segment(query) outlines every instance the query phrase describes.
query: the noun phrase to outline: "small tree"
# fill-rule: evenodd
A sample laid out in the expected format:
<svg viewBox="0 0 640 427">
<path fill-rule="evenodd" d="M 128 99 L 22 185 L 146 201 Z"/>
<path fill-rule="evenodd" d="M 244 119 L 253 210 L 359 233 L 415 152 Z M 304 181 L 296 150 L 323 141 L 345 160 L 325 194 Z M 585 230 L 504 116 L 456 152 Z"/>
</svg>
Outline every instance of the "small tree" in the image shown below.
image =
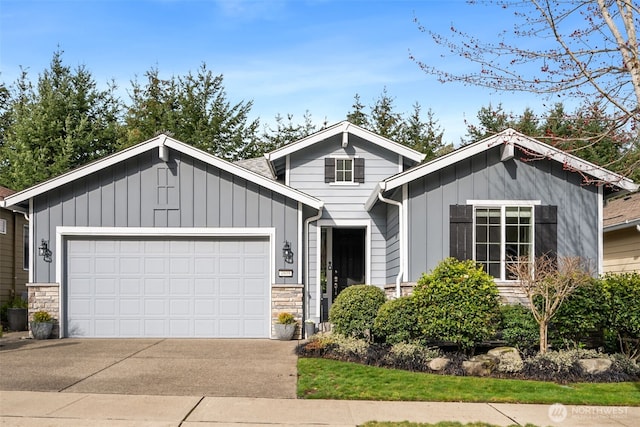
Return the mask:
<svg viewBox="0 0 640 427">
<path fill-rule="evenodd" d="M 529 261 L 528 257 L 524 257 L 516 263 L 510 263 L 507 267 L 510 273 L 517 277 L 519 286 L 526 296 L 532 313 L 539 326 L 540 340 L 540 353 L 546 353 L 548 344 L 548 325 L 566 298 L 577 288 L 590 282 L 591 276 L 584 260 L 578 257 L 562 257 L 555 259 L 545 254 L 535 259 L 532 265 Z"/>
</svg>

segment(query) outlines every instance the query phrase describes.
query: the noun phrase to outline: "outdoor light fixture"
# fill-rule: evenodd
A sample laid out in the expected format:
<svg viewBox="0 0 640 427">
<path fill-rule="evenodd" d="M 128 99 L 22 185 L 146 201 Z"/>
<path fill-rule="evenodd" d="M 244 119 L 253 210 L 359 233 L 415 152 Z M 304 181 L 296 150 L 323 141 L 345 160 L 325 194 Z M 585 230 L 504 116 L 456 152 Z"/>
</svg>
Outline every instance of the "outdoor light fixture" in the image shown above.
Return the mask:
<svg viewBox="0 0 640 427">
<path fill-rule="evenodd" d="M 292 264 L 293 262 L 293 252 L 291 249 L 290 242 L 286 241 L 285 240 L 284 245 L 282 250 L 284 261 L 287 263 Z"/>
<path fill-rule="evenodd" d="M 49 242 L 43 239 L 42 238 L 41 243 L 41 244 L 38 250 L 39 255 L 43 257 L 45 262 L 51 262 L 52 260 L 51 255 L 52 257 L 52 252 L 49 248 Z"/>
</svg>

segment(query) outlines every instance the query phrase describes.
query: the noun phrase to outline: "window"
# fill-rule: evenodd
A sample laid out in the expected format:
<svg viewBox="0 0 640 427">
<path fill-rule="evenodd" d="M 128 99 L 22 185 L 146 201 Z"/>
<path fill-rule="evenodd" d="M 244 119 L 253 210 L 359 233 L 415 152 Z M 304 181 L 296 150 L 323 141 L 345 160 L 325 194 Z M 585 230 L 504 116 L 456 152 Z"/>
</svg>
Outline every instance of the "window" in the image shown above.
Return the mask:
<svg viewBox="0 0 640 427">
<path fill-rule="evenodd" d="M 514 278 L 508 271 L 508 265 L 518 262 L 519 257 L 527 257 L 531 260 L 533 253 L 533 210 L 531 206 L 501 206 L 497 207 L 475 207 L 474 212 L 475 227 L 474 250 L 474 259 L 480 264 L 484 266 L 485 271 L 497 279 L 506 280 L 513 280 Z"/>
<path fill-rule="evenodd" d="M 364 167 L 365 159 L 360 157 L 348 158 L 337 158 L 329 157 L 325 159 L 325 183 L 364 183 Z"/>
<path fill-rule="evenodd" d="M 23 229 L 23 269 L 28 271 L 29 267 L 29 226 L 24 224 Z"/>
<path fill-rule="evenodd" d="M 506 266 L 518 256 L 538 257 L 546 255 L 553 259 L 557 258 L 558 207 L 553 205 L 542 205 L 535 201 L 510 202 L 506 201 L 480 201 L 476 204 L 462 205 L 450 205 L 449 232 L 450 256 L 461 260 L 472 259 L 483 265 L 487 272 L 499 280 L 513 280 L 508 276 Z"/>
<path fill-rule="evenodd" d="M 7 234 L 7 223 L 6 219 L 0 219 L 0 234 Z"/>
<path fill-rule="evenodd" d="M 336 159 L 335 165 L 336 163 L 335 180 L 337 182 L 353 182 L 353 159 Z"/>
</svg>

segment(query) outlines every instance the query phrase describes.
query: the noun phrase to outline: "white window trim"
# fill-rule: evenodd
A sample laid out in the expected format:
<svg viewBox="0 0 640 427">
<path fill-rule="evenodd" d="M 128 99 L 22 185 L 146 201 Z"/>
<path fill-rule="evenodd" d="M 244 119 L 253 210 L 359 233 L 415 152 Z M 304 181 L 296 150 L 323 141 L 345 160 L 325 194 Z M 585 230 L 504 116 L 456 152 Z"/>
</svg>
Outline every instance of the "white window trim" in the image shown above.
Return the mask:
<svg viewBox="0 0 640 427">
<path fill-rule="evenodd" d="M 356 155 L 352 156 L 338 155 L 332 155 L 328 157 L 335 159 L 336 161 L 334 164 L 334 180 L 328 184 L 331 186 L 346 186 L 355 187 L 360 186 L 361 183 L 355 181 L 355 159 L 361 157 Z M 352 181 L 337 181 L 337 160 L 352 160 Z"/>
<path fill-rule="evenodd" d="M 0 234 L 7 234 L 7 220 L 3 218 L 1 219 L 0 220 Z"/>
<path fill-rule="evenodd" d="M 508 283 L 514 283 L 518 280 L 506 279 L 506 244 L 505 240 L 506 236 L 506 230 L 505 213 L 507 207 L 531 207 L 531 256 L 535 257 L 535 205 L 540 205 L 542 201 L 524 201 L 486 200 L 480 201 L 468 200 L 467 204 L 473 205 L 473 219 L 472 226 L 473 238 L 472 256 L 474 261 L 476 261 L 476 208 L 501 208 L 501 219 L 500 226 L 501 230 L 500 255 L 500 277 L 494 277 L 495 282 Z"/>
</svg>

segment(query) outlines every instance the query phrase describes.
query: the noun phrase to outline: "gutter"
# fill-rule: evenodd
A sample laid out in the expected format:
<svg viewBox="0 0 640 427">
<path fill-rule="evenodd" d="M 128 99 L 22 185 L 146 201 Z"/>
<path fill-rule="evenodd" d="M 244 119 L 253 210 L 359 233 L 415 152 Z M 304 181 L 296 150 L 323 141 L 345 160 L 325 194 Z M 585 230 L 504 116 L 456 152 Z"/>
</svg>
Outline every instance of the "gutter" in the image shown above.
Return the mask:
<svg viewBox="0 0 640 427">
<path fill-rule="evenodd" d="M 309 278 L 310 274 L 309 263 L 309 229 L 310 223 L 318 220 L 322 217 L 323 213 L 323 206 L 322 204 L 318 210 L 318 214 L 314 216 L 310 217 L 306 219 L 304 224 L 305 242 L 305 253 L 306 263 L 305 267 L 306 273 L 305 285 L 306 291 L 305 293 L 307 297 L 305 299 L 304 303 L 305 315 L 308 320 L 308 315 L 310 311 L 309 304 L 309 300 L 311 299 L 311 295 L 309 293 Z M 318 319 L 320 319 L 320 313 L 318 310 Z M 318 282 L 318 290 L 320 285 Z M 323 266 L 318 266 L 321 268 Z"/>
<path fill-rule="evenodd" d="M 383 202 L 397 206 L 399 211 L 398 213 L 399 217 L 398 219 L 399 223 L 399 236 L 398 240 L 399 248 L 399 270 L 398 274 L 396 278 L 396 298 L 399 298 L 401 295 L 401 284 L 402 278 L 404 274 L 403 268 L 405 255 L 404 254 L 402 238 L 404 235 L 403 211 L 402 210 L 403 207 L 401 202 L 383 197 L 382 192 L 378 192 L 378 199 Z"/>
<path fill-rule="evenodd" d="M 629 220 L 619 223 L 604 227 L 603 228 L 603 232 L 605 233 L 633 227 L 635 226 L 636 230 L 640 232 L 640 217 L 639 219 Z"/>
</svg>

